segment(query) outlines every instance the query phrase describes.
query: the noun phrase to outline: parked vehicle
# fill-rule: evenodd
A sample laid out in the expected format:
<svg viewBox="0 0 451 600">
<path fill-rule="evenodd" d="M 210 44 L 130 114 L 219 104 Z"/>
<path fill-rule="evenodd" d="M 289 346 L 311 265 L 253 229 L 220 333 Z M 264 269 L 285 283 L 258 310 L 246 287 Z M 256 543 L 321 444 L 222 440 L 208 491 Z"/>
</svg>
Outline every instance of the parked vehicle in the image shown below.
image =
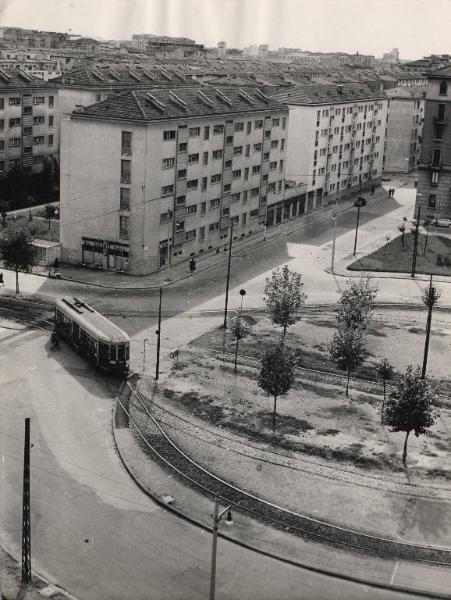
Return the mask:
<svg viewBox="0 0 451 600">
<path fill-rule="evenodd" d="M 451 219 L 449 218 L 437 218 L 435 222 L 435 225 L 439 227 L 444 227 L 451 228 Z"/>
<path fill-rule="evenodd" d="M 68 341 L 79 353 L 86 357 L 100 369 L 108 373 L 124 375 L 128 372 L 129 363 L 130 340 L 128 335 L 113 323 L 90 306 L 77 298 L 65 297 L 57 300 L 55 310 L 55 329 L 57 334 Z"/>
</svg>

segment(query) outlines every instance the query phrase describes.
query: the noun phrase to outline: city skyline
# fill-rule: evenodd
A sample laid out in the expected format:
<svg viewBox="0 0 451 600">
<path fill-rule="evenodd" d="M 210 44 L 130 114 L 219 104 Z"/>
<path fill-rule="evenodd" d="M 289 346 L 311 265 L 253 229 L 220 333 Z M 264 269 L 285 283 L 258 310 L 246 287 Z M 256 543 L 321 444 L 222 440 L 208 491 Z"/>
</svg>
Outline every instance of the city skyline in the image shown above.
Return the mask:
<svg viewBox="0 0 451 600">
<path fill-rule="evenodd" d="M 431 54 L 450 53 L 448 33 L 451 18 L 451 0 L 436 0 L 433 12 L 431 3 L 426 0 L 398 0 L 394 3 L 387 0 L 344 0 L 339 3 L 323 0 L 308 4 L 303 0 L 180 0 L 98 0 L 94 5 L 86 0 L 80 2 L 48 0 L 11 0 L 0 7 L 0 25 L 25 28 L 69 32 L 106 39 L 130 39 L 133 33 L 151 33 L 162 35 L 190 37 L 209 47 L 215 46 L 219 40 L 226 40 L 227 46 L 240 48 L 255 44 L 269 44 L 270 48 L 291 47 L 314 52 L 341 52 L 367 54 L 379 56 L 395 47 L 399 47 L 401 59 L 412 59 Z M 422 29 L 421 37 L 412 34 Z"/>
</svg>

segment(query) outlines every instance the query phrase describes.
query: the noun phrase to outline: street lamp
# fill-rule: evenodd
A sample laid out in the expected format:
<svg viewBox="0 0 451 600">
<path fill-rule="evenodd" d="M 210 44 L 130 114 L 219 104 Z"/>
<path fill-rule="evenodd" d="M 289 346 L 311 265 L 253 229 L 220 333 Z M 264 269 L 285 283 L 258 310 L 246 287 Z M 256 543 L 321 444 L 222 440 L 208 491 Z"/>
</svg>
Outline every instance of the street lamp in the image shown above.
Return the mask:
<svg viewBox="0 0 451 600">
<path fill-rule="evenodd" d="M 225 306 L 224 313 L 224 323 L 223 325 L 225 330 L 227 327 L 227 323 L 228 301 L 229 290 L 230 278 L 231 256 L 232 251 L 233 235 L 233 231 L 234 223 L 231 223 L 230 232 L 230 238 L 229 243 L 227 275 L 226 284 Z"/>
<path fill-rule="evenodd" d="M 367 203 L 365 198 L 361 196 L 362 185 L 362 181 L 360 180 L 359 192 L 359 196 L 353 205 L 357 207 L 356 229 L 355 232 L 355 237 L 353 255 L 355 258 L 356 254 L 357 242 L 358 232 L 360 213 L 360 208 L 366 205 L 366 203 Z"/>
<path fill-rule="evenodd" d="M 243 304 L 244 297 L 246 294 L 246 290 L 242 289 L 240 289 L 239 293 L 241 297 L 240 313 L 240 317 L 241 316 Z"/>
<path fill-rule="evenodd" d="M 159 301 L 158 324 L 158 329 L 156 330 L 157 340 L 157 350 L 156 369 L 155 380 L 159 380 L 159 371 L 160 355 L 161 333 L 161 320 L 162 298 L 162 289 L 160 286 L 159 291 Z"/>
<path fill-rule="evenodd" d="M 217 541 L 219 523 L 226 514 L 226 521 L 230 526 L 233 522 L 231 511 L 231 505 L 228 506 L 219 513 L 219 498 L 215 496 L 215 501 L 213 519 L 213 528 L 212 551 L 211 565 L 210 586 L 210 600 L 215 600 L 216 567 Z"/>
<path fill-rule="evenodd" d="M 334 273 L 335 248 L 336 244 L 336 232 L 337 228 L 338 208 L 338 195 L 336 199 L 335 209 L 332 214 L 332 218 L 334 222 L 333 238 L 332 247 L 331 269 L 331 272 Z"/>
</svg>

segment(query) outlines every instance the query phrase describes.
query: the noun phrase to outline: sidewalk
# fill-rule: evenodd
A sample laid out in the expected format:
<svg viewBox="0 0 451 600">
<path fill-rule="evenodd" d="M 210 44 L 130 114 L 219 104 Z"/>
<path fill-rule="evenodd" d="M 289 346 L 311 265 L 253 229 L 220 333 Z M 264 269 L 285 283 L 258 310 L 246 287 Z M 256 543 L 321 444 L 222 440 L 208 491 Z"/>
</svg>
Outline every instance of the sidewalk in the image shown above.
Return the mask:
<svg viewBox="0 0 451 600">
<path fill-rule="evenodd" d="M 188 260 L 186 260 L 167 269 L 146 276 L 134 276 L 121 273 L 85 268 L 63 264 L 58 267 L 58 271 L 61 275 L 61 279 L 108 289 L 134 289 L 138 290 L 151 289 L 167 286 L 191 276 Z M 335 204 L 331 204 L 282 223 L 263 232 L 253 234 L 247 238 L 235 240 L 232 247 L 232 255 L 237 256 L 253 251 L 275 240 L 306 229 L 315 224 L 325 222 L 330 223 L 335 209 Z M 220 252 L 214 251 L 201 255 L 196 256 L 197 272 L 202 272 L 226 262 L 228 258 L 227 245 L 226 242 Z M 350 199 L 345 199 L 339 203 L 339 214 L 353 208 L 354 197 Z M 369 196 L 369 202 L 388 196 L 383 187 L 378 187 L 373 197 Z M 33 274 L 48 277 L 48 273 L 53 269 L 47 267 L 34 267 Z"/>
</svg>

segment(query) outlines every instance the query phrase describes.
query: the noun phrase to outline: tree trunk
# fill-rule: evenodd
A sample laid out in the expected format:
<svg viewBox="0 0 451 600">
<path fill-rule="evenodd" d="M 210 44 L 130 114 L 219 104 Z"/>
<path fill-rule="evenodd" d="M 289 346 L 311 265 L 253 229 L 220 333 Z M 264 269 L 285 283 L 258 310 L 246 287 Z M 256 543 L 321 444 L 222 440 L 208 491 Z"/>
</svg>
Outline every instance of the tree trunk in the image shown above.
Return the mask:
<svg viewBox="0 0 451 600">
<path fill-rule="evenodd" d="M 48 228 L 50 231 L 51 224 L 51 220 L 49 217 L 48 222 Z"/>
<path fill-rule="evenodd" d="M 19 292 L 19 282 L 18 273 L 18 269 L 17 266 L 15 271 L 16 275 L 16 294 L 20 293 Z"/>
<path fill-rule="evenodd" d="M 234 371 L 235 376 L 237 372 L 237 365 L 238 349 L 239 339 L 237 336 L 236 341 L 235 354 Z"/>
<path fill-rule="evenodd" d="M 345 394 L 347 398 L 349 394 L 349 385 L 351 372 L 351 368 L 349 367 L 348 366 L 347 375 L 347 379 L 346 390 Z"/>
<path fill-rule="evenodd" d="M 275 433 L 276 419 L 276 412 L 277 396 L 274 396 L 274 403 L 273 414 L 272 424 L 273 426 L 272 435 L 274 438 Z"/>
<path fill-rule="evenodd" d="M 381 410 L 381 424 L 383 424 L 383 419 L 385 402 L 386 398 L 386 381 L 384 378 L 383 383 L 383 400 Z"/>
<path fill-rule="evenodd" d="M 403 454 L 402 461 L 405 468 L 407 468 L 406 462 L 407 456 L 407 449 L 408 439 L 410 432 L 411 431 L 407 431 L 406 433 L 405 442 L 404 440 Z"/>
</svg>

